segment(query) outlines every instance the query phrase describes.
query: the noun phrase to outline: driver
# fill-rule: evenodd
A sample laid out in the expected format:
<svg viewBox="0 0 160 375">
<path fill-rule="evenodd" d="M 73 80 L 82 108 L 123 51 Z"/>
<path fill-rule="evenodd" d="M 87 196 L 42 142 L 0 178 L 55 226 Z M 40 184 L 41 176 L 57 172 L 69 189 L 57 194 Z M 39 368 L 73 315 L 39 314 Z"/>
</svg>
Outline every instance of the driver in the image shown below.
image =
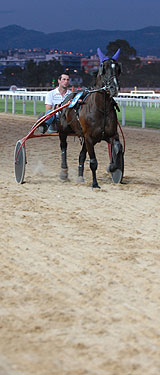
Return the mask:
<svg viewBox="0 0 160 375">
<path fill-rule="evenodd" d="M 46 96 L 45 102 L 46 108 L 46 112 L 45 114 L 49 113 L 50 111 L 58 107 L 61 102 L 72 92 L 68 89 L 70 82 L 69 74 L 65 72 L 58 78 L 58 87 L 48 92 Z M 38 130 L 42 133 L 44 133 L 47 131 L 50 133 L 54 132 L 58 132 L 58 126 L 57 122 L 58 117 L 58 112 L 57 115 L 53 115 L 52 117 L 45 121 L 45 123 L 40 126 Z"/>
</svg>

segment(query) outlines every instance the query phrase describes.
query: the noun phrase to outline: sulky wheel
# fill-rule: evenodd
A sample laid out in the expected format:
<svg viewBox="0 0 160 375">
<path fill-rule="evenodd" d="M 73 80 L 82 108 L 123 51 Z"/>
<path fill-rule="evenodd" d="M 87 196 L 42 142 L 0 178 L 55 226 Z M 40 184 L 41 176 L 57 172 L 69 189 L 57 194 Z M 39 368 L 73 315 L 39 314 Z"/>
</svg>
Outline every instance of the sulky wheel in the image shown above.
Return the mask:
<svg viewBox="0 0 160 375">
<path fill-rule="evenodd" d="M 22 184 L 24 180 L 25 173 L 26 157 L 25 145 L 23 144 L 21 148 L 22 141 L 20 139 L 16 144 L 14 154 L 15 172 L 15 176 L 17 183 L 18 183 Z"/>
</svg>

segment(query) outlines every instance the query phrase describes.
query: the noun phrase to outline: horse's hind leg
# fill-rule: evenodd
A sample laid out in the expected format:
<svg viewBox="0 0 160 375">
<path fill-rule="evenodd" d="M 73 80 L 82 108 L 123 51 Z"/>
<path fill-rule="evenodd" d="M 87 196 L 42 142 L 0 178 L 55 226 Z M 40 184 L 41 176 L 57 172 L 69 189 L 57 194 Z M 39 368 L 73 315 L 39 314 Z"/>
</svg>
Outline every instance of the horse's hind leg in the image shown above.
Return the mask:
<svg viewBox="0 0 160 375">
<path fill-rule="evenodd" d="M 65 137 L 65 138 L 60 136 L 60 140 L 61 154 L 61 166 L 60 179 L 62 180 L 66 180 L 68 177 L 68 173 L 67 156 L 67 143 L 66 139 L 68 137 Z"/>
<path fill-rule="evenodd" d="M 86 149 L 85 141 L 83 139 L 83 143 L 82 148 L 80 152 L 79 159 L 78 174 L 78 182 L 83 183 L 84 181 L 84 162 L 85 164 L 87 150 Z"/>
</svg>

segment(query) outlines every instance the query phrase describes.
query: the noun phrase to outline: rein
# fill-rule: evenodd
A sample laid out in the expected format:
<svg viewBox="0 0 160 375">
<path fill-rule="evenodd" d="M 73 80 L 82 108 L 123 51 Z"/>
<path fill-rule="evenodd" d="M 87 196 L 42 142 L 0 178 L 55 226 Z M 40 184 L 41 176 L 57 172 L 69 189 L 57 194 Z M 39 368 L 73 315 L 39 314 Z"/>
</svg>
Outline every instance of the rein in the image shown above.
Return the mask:
<svg viewBox="0 0 160 375">
<path fill-rule="evenodd" d="M 108 90 L 107 91 L 107 86 L 104 86 L 98 89 L 88 90 L 88 94 L 89 94 L 97 92 L 103 91 L 107 92 Z"/>
<path fill-rule="evenodd" d="M 123 140 L 123 150 L 125 154 L 125 139 L 124 134 L 122 130 L 122 128 L 119 122 L 118 121 L 117 119 L 117 123 L 119 127 Z"/>
</svg>

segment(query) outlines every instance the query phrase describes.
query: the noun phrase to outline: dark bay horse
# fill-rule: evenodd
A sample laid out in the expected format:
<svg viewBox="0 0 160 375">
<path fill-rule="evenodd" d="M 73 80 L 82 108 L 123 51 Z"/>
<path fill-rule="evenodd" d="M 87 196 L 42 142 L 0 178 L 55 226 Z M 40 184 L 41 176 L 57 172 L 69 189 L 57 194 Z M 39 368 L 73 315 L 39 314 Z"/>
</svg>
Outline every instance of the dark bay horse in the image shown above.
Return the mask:
<svg viewBox="0 0 160 375">
<path fill-rule="evenodd" d="M 68 107 L 63 110 L 60 115 L 60 121 L 59 132 L 61 152 L 61 179 L 67 179 L 68 175 L 67 156 L 67 136 L 71 131 L 83 139 L 81 151 L 79 157 L 79 164 L 78 171 L 79 181 L 83 182 L 84 165 L 87 152 L 88 152 L 90 160 L 90 168 L 92 172 L 92 188 L 99 188 L 96 176 L 96 172 L 98 164 L 96 157 L 94 146 L 103 140 L 110 144 L 114 157 L 111 161 L 109 168 L 110 173 L 118 168 L 117 159 L 118 161 L 117 155 L 122 152 L 122 146 L 119 140 L 119 137 L 117 129 L 117 117 L 116 110 L 118 107 L 113 98 L 118 94 L 119 84 L 120 66 L 117 61 L 120 52 L 119 49 L 111 59 L 103 55 L 99 48 L 98 53 L 101 64 L 97 76 L 95 89 L 91 90 L 87 90 L 83 92 L 81 97 L 74 106 Z M 77 93 L 73 93 L 67 99 L 67 100 L 74 97 L 76 98 Z"/>
</svg>

